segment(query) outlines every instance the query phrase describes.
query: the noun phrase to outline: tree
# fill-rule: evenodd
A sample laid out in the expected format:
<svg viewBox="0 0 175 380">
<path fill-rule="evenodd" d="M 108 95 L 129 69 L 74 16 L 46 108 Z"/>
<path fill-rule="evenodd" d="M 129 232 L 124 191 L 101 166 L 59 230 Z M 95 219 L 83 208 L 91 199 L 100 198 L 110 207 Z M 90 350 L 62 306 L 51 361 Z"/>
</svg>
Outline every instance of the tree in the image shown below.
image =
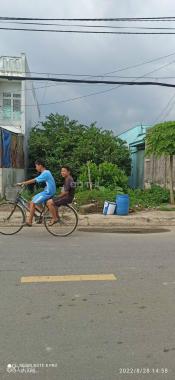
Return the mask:
<svg viewBox="0 0 175 380">
<path fill-rule="evenodd" d="M 32 168 L 34 162 L 37 157 L 41 157 L 45 159 L 48 166 L 53 173 L 58 183 L 60 183 L 59 172 L 59 166 L 67 164 L 72 167 L 75 178 L 78 178 L 80 171 L 82 165 L 87 163 L 87 161 L 92 161 L 98 165 L 105 161 L 115 164 L 127 174 L 130 172 L 130 154 L 128 149 L 124 142 L 114 135 L 112 131 L 103 130 L 97 127 L 94 123 L 89 126 L 83 125 L 73 120 L 69 120 L 68 117 L 57 114 L 51 114 L 41 125 L 32 129 L 29 140 L 29 151 L 30 165 Z"/>
<path fill-rule="evenodd" d="M 154 126 L 153 128 L 149 129 L 146 138 L 146 154 L 149 156 L 153 154 L 153 155 L 157 157 L 166 156 L 164 157 L 169 157 L 170 163 L 170 198 L 171 204 L 175 203 L 173 188 L 173 157 L 175 154 L 175 121 L 170 121 L 162 123 L 161 123 Z"/>
</svg>

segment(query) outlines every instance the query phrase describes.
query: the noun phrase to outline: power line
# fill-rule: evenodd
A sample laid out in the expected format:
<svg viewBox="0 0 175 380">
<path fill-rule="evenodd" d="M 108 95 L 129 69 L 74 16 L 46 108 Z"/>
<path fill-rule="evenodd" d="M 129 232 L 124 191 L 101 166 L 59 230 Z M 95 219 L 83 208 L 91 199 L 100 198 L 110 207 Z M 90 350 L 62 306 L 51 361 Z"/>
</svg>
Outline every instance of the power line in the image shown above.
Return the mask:
<svg viewBox="0 0 175 380">
<path fill-rule="evenodd" d="M 39 104 L 39 106 L 45 106 L 49 105 L 65 103 L 74 101 L 79 100 L 84 98 L 89 97 L 96 95 L 103 94 L 117 89 L 121 87 L 121 85 L 117 85 L 119 86 L 116 86 L 106 90 L 98 91 L 87 94 L 81 96 L 65 99 L 59 101 L 48 103 L 43 104 Z M 153 73 L 155 71 L 161 70 L 164 66 L 160 66 L 160 67 L 156 69 L 151 71 L 151 72 L 148 72 L 141 76 L 136 79 L 139 79 L 143 78 L 145 77 L 151 73 Z M 171 64 L 175 61 L 168 63 Z"/>
<path fill-rule="evenodd" d="M 117 35 L 172 35 L 170 34 L 174 35 L 175 33 L 175 32 L 130 32 L 120 31 L 116 32 L 110 31 L 99 31 L 71 30 L 66 30 L 50 29 L 46 29 L 26 28 L 16 28 L 4 27 L 0 27 L 0 30 L 12 31 L 16 31 L 35 32 L 42 32 L 57 33 L 61 33 L 80 34 L 98 34 Z"/>
<path fill-rule="evenodd" d="M 151 63 L 162 59 L 165 58 L 167 58 L 175 54 L 175 53 L 172 53 L 166 56 L 161 56 L 155 59 L 150 60 L 143 62 L 139 64 L 136 64 L 131 66 L 127 66 L 124 68 L 120 69 L 105 73 L 106 75 L 111 74 L 116 72 L 120 72 L 128 69 L 135 68 Z"/>
<path fill-rule="evenodd" d="M 104 77 L 108 75 L 109 74 L 113 74 L 113 73 L 125 71 L 130 69 L 140 67 L 150 63 L 152 63 L 175 55 L 175 52 L 173 52 L 173 53 L 149 60 L 136 64 L 117 69 L 109 72 L 104 72 L 106 73 L 96 75 L 88 74 L 81 74 L 65 73 L 57 73 L 39 72 L 35 72 L 31 71 L 30 73 L 35 74 L 46 75 L 56 75 L 63 76 L 61 75 L 71 76 L 75 76 L 92 77 Z M 29 73 L 30 72 L 23 72 L 23 74 Z"/>
<path fill-rule="evenodd" d="M 83 74 L 65 73 L 60 73 L 42 72 L 37 72 L 33 71 L 27 72 L 20 72 L 23 74 L 30 74 L 49 75 L 49 76 L 53 75 L 57 75 L 62 76 L 62 75 L 69 76 L 74 76 L 93 77 L 104 77 L 108 75 L 113 73 L 125 71 L 130 69 L 140 67 L 145 65 L 151 63 L 161 60 L 165 58 L 168 58 L 175 55 L 175 52 L 174 52 L 167 55 L 159 56 L 159 57 L 136 64 L 117 69 L 109 72 L 102 73 L 97 75 L 87 74 Z M 157 69 L 155 69 L 156 72 L 158 70 L 165 66 L 161 66 Z M 166 64 L 164 65 L 168 65 L 174 63 L 174 61 L 169 62 L 171 63 Z M 147 73 L 147 75 L 153 72 L 155 70 L 151 71 L 152 72 Z M 141 77 L 143 77 L 142 75 Z M 144 75 L 145 77 L 145 74 Z"/>
<path fill-rule="evenodd" d="M 39 104 L 39 106 L 45 106 L 59 104 L 70 102 L 78 100 L 89 97 L 96 95 L 102 94 L 116 90 L 122 86 L 120 85 L 113 87 L 106 90 L 98 91 L 87 94 L 80 96 L 69 98 L 54 102 L 47 103 L 43 104 Z M 140 79 L 145 77 L 151 73 L 153 73 L 155 71 L 161 70 L 165 65 L 164 66 L 160 66 L 160 67 L 156 69 L 151 71 L 152 72 L 148 72 L 141 76 L 136 79 Z M 175 61 L 173 61 L 168 64 L 171 64 Z M 28 106 L 30 106 L 29 104 Z"/>
<path fill-rule="evenodd" d="M 111 91 L 116 90 L 122 86 L 123 85 L 120 85 L 116 86 L 106 90 L 98 91 L 87 94 L 81 96 L 70 98 L 64 99 L 59 101 L 42 104 L 39 104 L 39 106 L 44 106 L 58 104 L 70 102 L 82 99 L 87 97 L 91 97 L 92 96 L 106 93 Z M 173 61 L 168 64 L 160 67 L 156 69 L 151 71 L 152 72 L 148 72 L 143 75 L 139 77 L 136 78 L 139 79 L 147 77 L 147 75 L 156 71 L 160 70 L 166 66 L 171 64 L 175 62 Z"/>
<path fill-rule="evenodd" d="M 172 95 L 174 96 L 171 96 L 168 102 L 161 112 L 161 114 L 160 112 L 157 118 L 156 118 L 152 124 L 154 125 L 155 124 L 161 119 L 162 119 L 165 114 L 167 117 L 167 112 L 168 108 L 175 97 L 175 94 Z M 169 115 L 170 110 L 171 112 L 172 106 L 168 112 Z"/>
<path fill-rule="evenodd" d="M 175 16 L 151 17 L 137 17 L 133 18 L 129 17 L 121 18 L 123 17 L 113 18 L 47 18 L 21 17 L 2 17 L 1 15 L 0 20 L 12 20 L 31 21 L 29 20 L 36 21 L 82 21 L 80 22 L 86 21 L 90 22 L 99 21 L 97 22 L 106 21 L 112 22 L 117 21 L 123 21 L 121 22 L 128 21 L 126 22 L 135 21 L 173 21 L 175 20 Z"/>
<path fill-rule="evenodd" d="M 162 82 L 146 82 L 140 81 L 142 82 L 128 81 L 112 81 L 106 80 L 108 81 L 100 80 L 92 80 L 78 79 L 70 78 L 72 79 L 64 78 L 58 78 L 52 77 L 48 78 L 40 77 L 22 76 L 4 75 L 0 75 L 0 79 L 14 80 L 33 81 L 48 81 L 65 83 L 90 84 L 110 84 L 129 85 L 142 85 L 151 86 L 149 85 L 157 86 L 170 87 L 174 88 L 175 84 Z"/>
<path fill-rule="evenodd" d="M 40 106 L 44 106 L 48 105 L 59 104 L 64 103 L 81 99 L 92 96 L 109 92 L 117 89 L 121 87 L 123 85 L 118 85 L 106 90 L 102 90 L 94 92 L 80 96 L 72 98 L 64 99 L 59 101 L 46 103 L 40 104 L 38 105 Z M 173 61 L 171 61 L 171 62 L 165 65 L 161 66 L 160 67 L 155 69 L 150 72 L 150 71 L 139 77 L 136 79 L 140 79 L 145 77 L 151 73 L 152 73 L 156 71 L 160 70 L 166 66 L 170 65 L 171 64 L 175 62 Z M 34 107 L 34 105 L 32 104 L 30 105 L 25 105 L 25 107 Z M 167 56 L 173 55 L 173 53 L 172 53 L 169 55 Z M 47 78 L 44 79 L 47 81 Z M 150 62 L 149 60 L 148 62 Z"/>
<path fill-rule="evenodd" d="M 161 56 L 158 57 L 150 60 L 147 60 L 138 64 L 136 64 L 128 66 L 115 70 L 109 72 L 103 73 L 96 75 L 88 74 L 84 74 L 64 73 L 58 73 L 38 72 L 33 72 L 35 71 L 27 72 L 20 72 L 23 74 L 32 74 L 47 75 L 51 76 L 52 75 L 56 75 L 60 76 L 64 75 L 67 76 L 88 77 L 108 77 L 108 74 L 125 71 L 129 69 L 140 67 L 146 65 L 172 56 L 175 55 L 175 52 L 167 55 Z M 137 79 L 145 77 L 149 78 L 147 75 L 148 75 L 163 68 L 162 66 L 158 68 L 141 76 L 137 77 L 121 77 L 122 78 L 130 78 Z M 56 84 L 50 84 L 52 85 L 34 87 L 34 90 L 37 90 L 42 89 L 46 87 L 55 87 L 60 86 L 60 83 Z M 84 95 L 84 97 L 107 92 L 110 90 L 104 90 L 105 91 L 100 91 Z M 153 78 L 151 76 L 150 79 L 156 79 L 154 80 L 161 79 L 169 79 L 174 77 L 161 77 Z M 27 89 L 23 90 L 21 89 L 22 93 L 24 91 L 33 91 L 33 89 Z M 112 88 L 111 87 L 110 91 L 117 88 L 116 87 L 116 86 Z M 81 98 L 81 95 L 80 97 L 72 98 L 74 99 Z M 167 64 L 168 65 L 174 62 L 174 61 Z M 120 76 L 115 76 L 113 77 L 118 77 L 120 78 Z"/>
<path fill-rule="evenodd" d="M 120 85 L 113 87 L 106 90 L 103 90 L 94 92 L 80 96 L 69 98 L 54 102 L 51 102 L 43 104 L 39 104 L 39 106 L 45 106 L 59 104 L 70 102 L 77 100 L 78 100 L 89 97 L 96 95 L 103 94 L 111 91 L 114 90 L 115 90 L 122 86 Z M 31 105 L 27 105 L 28 107 L 33 106 Z"/>
<path fill-rule="evenodd" d="M 170 106 L 169 110 L 164 114 L 164 121 L 167 117 L 171 112 L 173 108 L 175 101 L 173 101 L 171 105 Z M 174 99 L 175 97 L 175 93 L 173 98 Z"/>
<path fill-rule="evenodd" d="M 65 99 L 59 101 L 47 103 L 39 104 L 39 106 L 43 106 L 57 104 L 69 102 L 81 99 L 92 96 L 109 92 L 117 89 L 122 86 L 120 85 L 119 85 L 106 90 L 104 90 L 96 91 L 91 93 L 76 97 Z M 171 54 L 166 55 L 155 58 L 151 60 L 148 60 L 139 64 L 124 67 L 114 71 L 108 73 L 112 73 L 120 71 L 124 71 L 133 68 L 145 65 L 150 63 L 155 62 L 168 57 L 175 55 L 175 53 L 171 53 Z M 140 79 L 146 77 L 151 73 L 160 70 L 166 66 L 170 65 L 171 64 L 175 62 L 173 61 L 171 62 L 153 70 L 148 72 L 141 76 L 133 79 Z M 76 75 L 74 74 L 56 74 L 46 73 L 30 72 L 32 73 L 52 75 Z M 61 84 L 59 83 L 50 85 L 46 86 L 48 87 L 55 87 Z M 104 77 L 107 73 L 104 73 L 99 75 L 99 77 Z M 45 86 L 41 86 L 41 87 L 34 88 L 36 89 L 45 88 Z M 25 107 L 32 107 L 35 105 L 25 105 Z M 91 77 L 91 75 L 84 74 L 82 75 Z"/>
<path fill-rule="evenodd" d="M 147 30 L 174 30 L 175 28 L 173 27 L 159 27 L 133 26 L 120 26 L 102 25 L 90 25 L 84 24 L 86 25 L 78 24 L 66 24 L 52 23 L 34 22 L 13 21 L 8 21 L 0 20 L 0 23 L 3 24 L 8 24 L 27 25 L 31 25 L 48 26 L 52 26 L 71 27 L 87 28 L 91 28 L 118 29 L 128 29 Z"/>
</svg>

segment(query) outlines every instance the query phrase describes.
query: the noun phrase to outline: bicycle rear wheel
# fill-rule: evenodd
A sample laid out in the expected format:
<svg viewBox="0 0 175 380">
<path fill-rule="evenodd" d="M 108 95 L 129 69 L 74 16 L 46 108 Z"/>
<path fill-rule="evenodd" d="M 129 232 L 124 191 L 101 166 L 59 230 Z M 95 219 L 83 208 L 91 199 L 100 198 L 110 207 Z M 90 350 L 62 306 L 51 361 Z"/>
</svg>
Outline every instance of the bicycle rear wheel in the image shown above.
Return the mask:
<svg viewBox="0 0 175 380">
<path fill-rule="evenodd" d="M 66 206 L 60 206 L 58 210 L 59 212 L 59 221 L 55 224 L 51 226 L 49 224 L 52 218 L 48 209 L 44 215 L 44 224 L 49 233 L 50 233 L 55 236 L 59 236 L 62 237 L 67 236 L 74 232 L 77 226 L 78 222 L 78 215 L 76 211 L 73 207 L 69 205 L 64 205 Z"/>
<path fill-rule="evenodd" d="M 0 204 L 0 233 L 4 235 L 12 235 L 18 233 L 22 228 L 24 224 L 25 218 L 24 212 L 22 208 L 17 204 L 10 202 L 5 202 Z"/>
</svg>

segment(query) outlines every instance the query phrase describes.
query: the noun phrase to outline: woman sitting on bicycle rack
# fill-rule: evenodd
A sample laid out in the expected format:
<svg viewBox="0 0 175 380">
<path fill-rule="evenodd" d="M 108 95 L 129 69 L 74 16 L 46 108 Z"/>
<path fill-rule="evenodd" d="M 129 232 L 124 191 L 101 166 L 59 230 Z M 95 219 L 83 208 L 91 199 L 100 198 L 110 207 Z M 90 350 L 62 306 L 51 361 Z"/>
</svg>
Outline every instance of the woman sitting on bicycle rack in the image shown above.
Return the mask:
<svg viewBox="0 0 175 380">
<path fill-rule="evenodd" d="M 52 216 L 52 219 L 49 224 L 51 226 L 58 222 L 59 222 L 59 217 L 58 208 L 63 205 L 68 205 L 66 204 L 72 203 L 74 197 L 75 189 L 75 183 L 71 175 L 71 169 L 67 166 L 63 166 L 61 169 L 61 175 L 64 179 L 64 184 L 61 192 L 59 196 L 52 199 L 49 199 L 46 203 L 49 210 Z"/>
<path fill-rule="evenodd" d="M 33 217 L 35 213 L 36 204 L 37 206 L 44 203 L 45 203 L 56 194 L 56 186 L 55 181 L 50 171 L 46 169 L 46 165 L 42 159 L 38 159 L 37 161 L 36 159 L 35 165 L 37 172 L 41 173 L 40 175 L 33 179 L 18 183 L 18 185 L 26 185 L 45 182 L 46 186 L 43 191 L 39 193 L 33 197 L 31 202 L 30 203 L 30 212 L 28 220 L 27 220 L 25 225 L 31 227 L 32 225 Z"/>
</svg>

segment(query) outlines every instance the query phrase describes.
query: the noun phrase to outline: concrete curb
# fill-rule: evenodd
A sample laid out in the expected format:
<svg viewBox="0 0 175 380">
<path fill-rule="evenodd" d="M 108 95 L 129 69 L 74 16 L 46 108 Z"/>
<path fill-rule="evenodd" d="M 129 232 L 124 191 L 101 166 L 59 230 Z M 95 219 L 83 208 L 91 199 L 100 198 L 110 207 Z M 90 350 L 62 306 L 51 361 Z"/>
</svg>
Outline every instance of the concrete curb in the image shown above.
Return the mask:
<svg viewBox="0 0 175 380">
<path fill-rule="evenodd" d="M 171 232 L 171 228 L 154 226 L 149 226 L 151 227 L 146 226 L 142 227 L 137 226 L 130 226 L 106 227 L 98 227 L 100 226 L 94 227 L 89 227 L 91 226 L 87 227 L 78 227 L 78 231 L 86 232 L 101 233 L 115 233 L 122 234 L 120 233 L 141 234 L 151 234 L 156 233 Z"/>
<path fill-rule="evenodd" d="M 168 215 L 162 214 L 147 213 L 141 215 L 137 214 L 134 214 L 126 216 L 121 216 L 123 217 L 112 215 L 106 216 L 98 214 L 84 215 L 79 215 L 79 227 L 96 227 L 100 228 L 101 227 L 105 228 L 118 227 L 122 226 L 125 227 L 139 227 L 164 226 L 170 227 L 171 226 L 175 226 L 175 213 L 171 212 L 172 213 L 168 212 Z"/>
</svg>

